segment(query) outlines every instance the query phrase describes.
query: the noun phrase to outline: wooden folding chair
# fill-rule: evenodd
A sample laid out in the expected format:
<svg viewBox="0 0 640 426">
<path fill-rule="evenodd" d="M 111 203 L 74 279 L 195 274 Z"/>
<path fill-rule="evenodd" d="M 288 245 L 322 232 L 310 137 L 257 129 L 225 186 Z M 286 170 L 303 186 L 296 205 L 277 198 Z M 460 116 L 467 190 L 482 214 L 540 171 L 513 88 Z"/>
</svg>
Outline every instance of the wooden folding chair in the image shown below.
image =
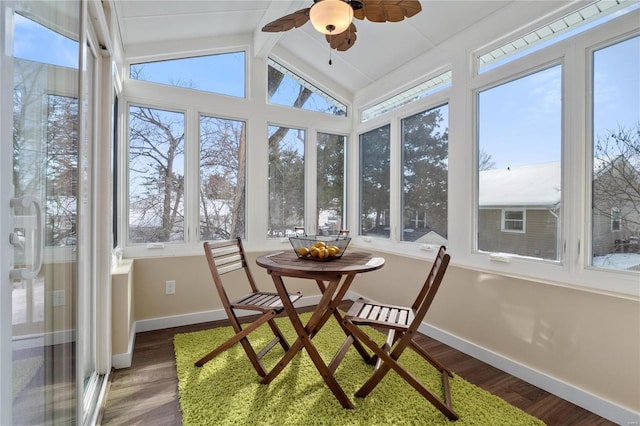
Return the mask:
<svg viewBox="0 0 640 426">
<path fill-rule="evenodd" d="M 358 397 L 366 397 L 382 379 L 390 369 L 394 370 L 422 395 L 451 420 L 457 420 L 458 416 L 453 409 L 450 394 L 449 377 L 453 377 L 452 373 L 413 340 L 421 323 L 434 299 L 450 260 L 450 255 L 445 254 L 446 247 L 441 246 L 428 276 L 413 305 L 409 307 L 386 305 L 367 301 L 361 298 L 354 303 L 345 316 L 343 324 L 354 336 L 374 352 L 371 362 L 376 364 L 374 373 L 354 395 Z M 406 347 L 410 347 L 432 365 L 440 372 L 444 395 L 444 400 L 429 389 L 399 363 L 398 359 Z M 387 331 L 387 339 L 381 347 L 361 329 L 363 325 Z M 353 341 L 353 337 L 348 337 L 339 352 L 342 357 Z"/>
<path fill-rule="evenodd" d="M 259 292 L 247 264 L 241 239 L 221 241 L 211 243 L 205 242 L 204 249 L 207 261 L 218 293 L 232 326 L 236 334 L 196 362 L 196 366 L 200 367 L 235 344 L 240 342 L 257 373 L 263 378 L 267 373 L 260 359 L 279 342 L 285 352 L 289 349 L 289 345 L 273 318 L 285 309 L 278 293 Z M 230 302 L 221 276 L 240 269 L 244 269 L 251 292 L 235 301 Z M 252 332 L 265 323 L 269 324 L 275 337 L 257 355 L 246 336 Z M 257 311 L 261 313 L 259 317 L 243 329 L 236 315 L 236 310 L 242 310 Z M 301 293 L 288 295 L 293 304 L 302 297 Z M 243 283 L 227 281 L 227 286 L 233 285 L 237 287 Z"/>
</svg>

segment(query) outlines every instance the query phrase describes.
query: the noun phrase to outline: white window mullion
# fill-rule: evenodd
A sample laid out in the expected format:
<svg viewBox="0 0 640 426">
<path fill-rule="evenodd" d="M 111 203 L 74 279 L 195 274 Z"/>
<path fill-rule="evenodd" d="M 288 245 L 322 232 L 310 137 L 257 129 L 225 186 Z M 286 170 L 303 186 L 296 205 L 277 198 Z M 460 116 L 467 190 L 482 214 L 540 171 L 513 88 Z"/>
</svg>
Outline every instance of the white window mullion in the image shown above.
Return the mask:
<svg viewBox="0 0 640 426">
<path fill-rule="evenodd" d="M 400 135 L 400 119 L 396 115 L 390 124 L 390 207 L 389 212 L 390 218 L 389 222 L 390 228 L 390 234 L 389 236 L 391 241 L 401 241 L 401 223 L 403 215 L 402 212 L 402 167 L 401 163 L 402 159 L 402 143 Z"/>
<path fill-rule="evenodd" d="M 582 206 L 588 205 L 587 182 L 582 176 L 590 175 L 586 159 L 587 144 L 582 142 L 587 140 L 585 114 L 575 114 L 575 111 L 584 111 L 589 114 L 590 108 L 586 101 L 590 95 L 588 89 L 585 97 L 587 67 L 585 54 L 578 54 L 572 49 L 567 49 L 563 62 L 563 125 L 562 136 L 563 140 L 562 163 L 562 198 L 559 222 L 561 226 L 561 234 L 560 261 L 570 274 L 576 274 L 582 270 L 587 249 L 586 243 L 591 232 L 587 229 L 588 217 Z M 572 220 L 562 220 L 569 217 Z"/>
<path fill-rule="evenodd" d="M 184 212 L 185 218 L 185 241 L 187 245 L 194 248 L 199 245 L 199 208 L 200 204 L 199 195 L 199 189 L 200 185 L 199 178 L 199 153 L 200 149 L 199 136 L 199 111 L 192 107 L 186 110 L 185 139 L 185 150 L 184 195 L 183 199 L 185 204 Z"/>
<path fill-rule="evenodd" d="M 317 227 L 317 219 L 316 215 L 317 201 L 317 128 L 309 128 L 306 133 L 305 150 L 305 229 L 308 234 L 314 235 L 318 232 Z"/>
</svg>

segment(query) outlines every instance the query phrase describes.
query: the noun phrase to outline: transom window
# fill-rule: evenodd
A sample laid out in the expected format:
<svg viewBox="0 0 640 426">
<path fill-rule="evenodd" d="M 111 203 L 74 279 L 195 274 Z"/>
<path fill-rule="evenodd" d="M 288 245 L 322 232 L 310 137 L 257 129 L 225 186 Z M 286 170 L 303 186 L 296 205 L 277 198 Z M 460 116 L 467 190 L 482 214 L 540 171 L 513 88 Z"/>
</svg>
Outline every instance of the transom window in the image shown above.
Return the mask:
<svg viewBox="0 0 640 426">
<path fill-rule="evenodd" d="M 245 51 L 236 52 L 186 58 L 131 64 L 130 69 L 130 78 L 139 80 L 226 95 L 238 97 L 245 97 Z"/>
<path fill-rule="evenodd" d="M 273 60 L 269 58 L 268 63 L 268 99 L 270 103 L 319 112 L 327 113 L 338 116 L 347 116 L 347 106 L 327 93 Z"/>
<path fill-rule="evenodd" d="M 389 112 L 408 104 L 424 98 L 434 93 L 447 88 L 451 86 L 451 80 L 452 76 L 451 71 L 448 71 L 410 88 L 396 95 L 363 110 L 361 114 L 361 121 L 364 122 L 371 119 Z"/>
<path fill-rule="evenodd" d="M 625 0 L 598 0 L 568 15 L 554 21 L 518 38 L 500 46 L 489 52 L 478 56 L 478 71 L 482 73 L 490 70 L 567 38 L 575 35 L 592 27 L 603 23 L 620 15 L 635 10 L 639 7 L 638 3 Z"/>
</svg>

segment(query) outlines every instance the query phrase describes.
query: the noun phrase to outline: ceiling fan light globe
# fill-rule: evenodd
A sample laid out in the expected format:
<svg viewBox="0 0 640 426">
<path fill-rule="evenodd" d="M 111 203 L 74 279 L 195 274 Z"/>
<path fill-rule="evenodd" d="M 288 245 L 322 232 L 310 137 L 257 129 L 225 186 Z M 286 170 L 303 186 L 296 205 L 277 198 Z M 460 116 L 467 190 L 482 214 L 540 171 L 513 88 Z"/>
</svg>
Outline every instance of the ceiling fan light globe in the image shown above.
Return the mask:
<svg viewBox="0 0 640 426">
<path fill-rule="evenodd" d="M 351 6 L 342 0 L 321 0 L 314 4 L 309 11 L 309 16 L 312 24 L 318 32 L 331 35 L 339 34 L 345 31 L 349 26 L 353 18 L 353 10 Z"/>
</svg>

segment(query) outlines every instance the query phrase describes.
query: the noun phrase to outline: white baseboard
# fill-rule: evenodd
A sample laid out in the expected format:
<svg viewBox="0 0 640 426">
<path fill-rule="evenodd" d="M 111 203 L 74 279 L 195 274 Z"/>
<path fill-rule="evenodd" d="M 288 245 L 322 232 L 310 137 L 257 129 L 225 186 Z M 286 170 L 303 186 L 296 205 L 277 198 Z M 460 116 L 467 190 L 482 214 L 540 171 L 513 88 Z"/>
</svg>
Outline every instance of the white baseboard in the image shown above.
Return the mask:
<svg viewBox="0 0 640 426">
<path fill-rule="evenodd" d="M 223 320 L 228 318 L 223 309 L 206 311 L 181 315 L 149 319 L 145 320 L 140 320 L 136 322 L 136 332 L 142 332 L 156 330 L 175 327 L 212 321 Z M 320 299 L 319 295 L 303 297 L 296 302 L 295 306 L 300 307 L 312 306 L 317 304 Z M 255 311 L 238 311 L 237 314 L 239 317 L 251 315 L 255 315 Z"/>
<path fill-rule="evenodd" d="M 119 354 L 113 354 L 111 360 L 112 367 L 116 369 L 126 368 L 131 367 L 136 333 L 136 323 L 133 323 L 129 335 L 129 340 L 128 345 L 127 352 Z"/>
<path fill-rule="evenodd" d="M 572 403 L 620 425 L 640 425 L 640 413 L 606 400 L 591 393 L 524 365 L 514 361 L 494 352 L 433 326 L 424 323 L 419 327 L 420 332 L 475 358 L 495 367 Z"/>
</svg>

